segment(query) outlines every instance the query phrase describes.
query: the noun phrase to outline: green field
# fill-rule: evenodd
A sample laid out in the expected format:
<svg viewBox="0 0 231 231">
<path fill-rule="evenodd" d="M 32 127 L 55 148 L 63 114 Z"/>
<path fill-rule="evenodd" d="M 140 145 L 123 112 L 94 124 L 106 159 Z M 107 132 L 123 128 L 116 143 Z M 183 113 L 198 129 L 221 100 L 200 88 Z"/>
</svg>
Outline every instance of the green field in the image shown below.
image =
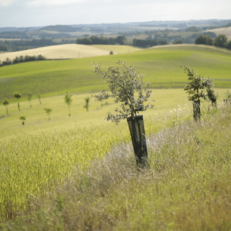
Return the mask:
<svg viewBox="0 0 231 231">
<path fill-rule="evenodd" d="M 121 54 L 133 52 L 142 50 L 142 49 L 135 47 L 124 45 L 91 45 L 94 47 L 104 50 L 113 51 L 114 54 Z"/>
<path fill-rule="evenodd" d="M 126 60 L 127 64 L 135 67 L 138 73 L 145 74 L 145 82 L 152 82 L 151 88 L 180 88 L 184 87 L 187 81 L 186 75 L 180 65 L 186 65 L 194 69 L 203 76 L 209 76 L 214 79 L 216 87 L 231 87 L 231 52 L 226 50 L 201 46 L 174 46 L 172 47 L 165 47 L 143 50 L 126 54 L 86 58 L 82 59 L 65 60 L 61 61 L 46 61 L 26 63 L 1 67 L 0 72 L 0 99 L 2 101 L 6 97 L 10 99 L 13 98 L 13 93 L 17 91 L 21 92 L 24 98 L 29 91 L 36 96 L 39 93 L 44 96 L 48 96 L 62 94 L 68 91 L 79 93 L 97 91 L 106 88 L 100 77 L 95 75 L 91 63 L 101 63 L 102 67 L 106 67 L 110 65 L 115 65 L 117 60 Z"/>
<path fill-rule="evenodd" d="M 6 96 L 10 101 L 9 116 L 6 116 L 6 108 L 0 104 L 0 230 L 3 225 L 6 230 L 77 230 L 112 230 L 149 230 L 152 226 L 159 230 L 227 230 L 230 224 L 228 220 L 230 195 L 229 196 L 230 154 L 229 134 L 230 130 L 230 109 L 223 110 L 223 99 L 227 90 L 231 85 L 231 52 L 225 50 L 200 46 L 172 46 L 143 50 L 125 54 L 59 61 L 46 61 L 17 64 L 0 68 L 0 96 L 1 102 Z M 119 105 L 111 100 L 100 103 L 91 98 L 88 112 L 84 107 L 84 99 L 103 89 L 107 89 L 100 77 L 95 75 L 91 63 L 101 62 L 103 69 L 119 60 L 125 60 L 145 76 L 145 82 L 151 82 L 153 87 L 151 99 L 155 100 L 154 109 L 143 112 L 150 158 L 150 170 L 137 171 L 134 162 L 134 156 L 131 148 L 122 148 L 132 141 L 126 121 L 122 121 L 118 126 L 105 120 L 107 112 L 111 112 Z M 192 108 L 183 89 L 187 82 L 187 77 L 180 65 L 190 66 L 202 75 L 214 78 L 218 95 L 218 109 L 212 109 L 206 101 L 201 104 L 202 120 L 198 126 L 192 123 Z M 72 94 L 71 116 L 69 117 L 68 107 L 63 100 L 67 90 Z M 13 96 L 16 91 L 21 92 L 23 96 L 20 101 L 21 111 L 18 111 L 17 103 Z M 227 214 L 224 219 L 220 218 L 212 225 L 215 218 L 213 211 L 217 212 L 222 207 L 222 214 Z M 26 96 L 28 92 L 33 94 L 31 108 Z M 43 108 L 52 108 L 50 121 Z M 201 210 L 196 207 L 203 206 L 203 217 L 197 216 Z M 19 116 L 26 116 L 25 126 L 20 120 Z M 42 105 L 37 98 L 38 93 L 42 95 Z M 198 219 L 196 225 L 192 226 L 194 218 Z M 142 214 L 143 218 L 141 223 L 138 214 Z M 155 132 L 160 137 L 154 138 Z M 108 159 L 113 158 L 109 164 Z"/>
</svg>

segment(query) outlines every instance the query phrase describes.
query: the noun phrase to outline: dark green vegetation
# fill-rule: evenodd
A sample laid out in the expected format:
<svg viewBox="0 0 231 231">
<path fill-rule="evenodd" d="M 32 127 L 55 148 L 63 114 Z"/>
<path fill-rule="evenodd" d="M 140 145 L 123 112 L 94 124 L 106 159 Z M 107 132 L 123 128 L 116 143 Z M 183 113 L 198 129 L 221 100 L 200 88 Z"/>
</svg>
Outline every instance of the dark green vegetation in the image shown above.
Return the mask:
<svg viewBox="0 0 231 231">
<path fill-rule="evenodd" d="M 71 116 L 71 112 L 70 107 L 72 103 L 72 95 L 71 95 L 67 92 L 64 98 L 64 100 L 68 107 L 69 111 L 69 116 Z M 41 102 L 40 103 L 41 105 Z"/>
<path fill-rule="evenodd" d="M 22 97 L 26 99 L 27 93 L 30 92 L 34 95 L 42 94 L 44 96 L 57 95 L 67 91 L 80 93 L 85 92 L 89 92 L 99 91 L 103 89 L 107 90 L 106 85 L 102 82 L 100 77 L 95 76 L 91 63 L 101 62 L 102 68 L 112 65 L 118 60 L 126 60 L 127 64 L 135 66 L 138 73 L 145 75 L 144 82 L 151 82 L 151 88 L 183 88 L 187 82 L 185 75 L 181 70 L 180 65 L 185 65 L 197 70 L 201 75 L 213 78 L 216 87 L 231 87 L 231 52 L 227 50 L 219 49 L 211 47 L 204 47 L 193 45 L 195 46 L 176 46 L 151 49 L 126 54 L 79 59 L 56 61 L 45 61 L 25 63 L 2 67 L 0 74 L 0 99 L 2 102 L 5 98 L 12 99 L 14 92 L 18 92 L 22 93 Z"/>
<path fill-rule="evenodd" d="M 9 104 L 9 102 L 6 98 L 3 102 L 3 104 L 6 108 L 6 113 L 8 117 L 8 107 L 7 107 Z"/>
<path fill-rule="evenodd" d="M 7 52 L 15 51 L 31 49 L 41 47 L 56 45 L 65 43 L 69 43 L 66 41 L 61 41 L 58 43 L 56 42 L 52 39 L 34 39 L 32 40 L 10 40 L 0 41 L 0 51 L 9 51 Z"/>
<path fill-rule="evenodd" d="M 196 121 L 200 121 L 201 115 L 200 101 L 201 99 L 208 100 L 212 101 L 212 103 L 216 104 L 216 98 L 217 98 L 214 92 L 213 85 L 213 80 L 209 78 L 210 77 L 205 78 L 195 72 L 194 70 L 184 66 L 183 68 L 188 77 L 189 82 L 185 88 L 184 89 L 188 94 L 188 99 L 193 102 L 193 106 L 194 120 Z"/>
<path fill-rule="evenodd" d="M 22 125 L 24 125 L 25 124 L 26 116 L 22 116 L 18 119 L 22 120 Z"/>
<path fill-rule="evenodd" d="M 33 61 L 37 61 L 46 60 L 46 58 L 45 57 L 41 55 L 35 56 L 31 56 L 25 55 L 27 56 L 22 57 L 24 56 L 17 57 L 12 60 L 11 60 L 8 58 L 7 57 L 5 61 L 1 61 L 0 59 L 0 67 L 3 66 L 14 64 L 25 62 Z"/>
<path fill-rule="evenodd" d="M 127 38 L 124 36 L 118 36 L 115 38 L 109 38 L 101 36 L 102 37 L 92 36 L 90 37 L 78 38 L 76 42 L 78 44 L 92 45 L 93 44 L 104 44 L 108 45 L 108 44 L 112 45 L 116 45 L 117 44 L 123 45 L 127 44 Z"/>
<path fill-rule="evenodd" d="M 217 36 L 213 39 L 209 37 L 211 36 L 207 35 L 201 35 L 196 38 L 195 43 L 196 44 L 213 45 L 217 47 L 225 48 L 230 49 L 231 49 L 231 40 L 229 41 L 228 42 L 228 37 L 226 35 L 222 34 L 221 34 Z"/>
</svg>

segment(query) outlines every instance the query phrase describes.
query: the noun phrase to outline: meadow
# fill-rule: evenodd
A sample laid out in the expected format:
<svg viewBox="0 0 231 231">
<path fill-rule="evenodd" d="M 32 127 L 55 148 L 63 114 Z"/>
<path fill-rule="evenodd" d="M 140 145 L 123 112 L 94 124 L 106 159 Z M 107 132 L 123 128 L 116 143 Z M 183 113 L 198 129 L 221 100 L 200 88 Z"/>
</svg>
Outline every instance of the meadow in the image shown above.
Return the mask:
<svg viewBox="0 0 231 231">
<path fill-rule="evenodd" d="M 113 51 L 114 54 L 121 54 L 133 52 L 142 50 L 142 49 L 135 47 L 124 45 L 91 45 L 94 47 L 105 50 L 112 51 Z"/>
<path fill-rule="evenodd" d="M 229 206 L 230 196 L 229 192 L 230 148 L 229 140 L 230 126 L 230 108 L 224 108 L 223 99 L 228 88 L 230 67 L 230 52 L 225 50 L 200 46 L 178 46 L 143 50 L 126 54 L 59 61 L 47 61 L 32 63 L 24 63 L 0 68 L 1 100 L 8 94 L 10 101 L 9 116 L 6 116 L 6 107 L 0 106 L 0 221 L 0 229 L 5 230 L 149 230 L 154 227 L 159 230 L 227 230 L 231 227 Z M 153 91 L 151 99 L 156 101 L 154 109 L 143 113 L 144 117 L 150 160 L 150 169 L 137 171 L 130 141 L 130 135 L 126 121 L 122 121 L 118 126 L 105 120 L 107 112 L 114 110 L 118 105 L 110 100 L 101 103 L 90 99 L 89 112 L 84 107 L 84 99 L 98 91 L 106 88 L 101 78 L 94 75 L 91 62 L 101 62 L 102 66 L 114 65 L 117 59 L 125 59 L 141 73 L 146 74 L 145 81 L 152 82 Z M 187 76 L 179 66 L 181 64 L 195 68 L 200 74 L 214 78 L 216 86 L 225 87 L 214 89 L 218 94 L 218 109 L 213 108 L 205 100 L 202 105 L 202 121 L 198 125 L 192 122 L 192 106 L 182 88 L 187 82 Z M 71 117 L 64 101 L 64 95 L 67 90 L 72 94 Z M 15 90 L 24 94 L 20 102 L 21 112 L 17 108 L 17 102 L 11 97 Z M 28 92 L 33 93 L 32 108 L 26 98 Z M 43 108 L 52 108 L 50 121 Z M 24 127 L 19 119 L 22 115 L 27 116 Z M 43 92 L 40 105 L 37 94 Z"/>
<path fill-rule="evenodd" d="M 152 88 L 183 88 L 187 81 L 185 74 L 180 65 L 185 65 L 195 69 L 199 73 L 203 76 L 209 76 L 214 79 L 216 87 L 220 88 L 231 86 L 230 76 L 231 66 L 231 51 L 211 47 L 201 46 L 175 46 L 154 48 L 123 54 L 106 56 L 92 57 L 81 59 L 64 60 L 54 61 L 33 62 L 1 67 L 0 72 L 0 98 L 1 102 L 4 98 L 13 99 L 13 92 L 21 92 L 24 99 L 29 91 L 35 95 L 40 94 L 44 96 L 52 96 L 62 94 L 66 91 L 79 93 L 90 92 L 95 92 L 103 89 L 107 89 L 100 77 L 95 75 L 91 63 L 101 63 L 102 67 L 105 68 L 110 65 L 115 65 L 117 60 L 126 60 L 127 64 L 136 67 L 138 73 L 145 75 L 145 81 L 150 82 Z"/>
</svg>

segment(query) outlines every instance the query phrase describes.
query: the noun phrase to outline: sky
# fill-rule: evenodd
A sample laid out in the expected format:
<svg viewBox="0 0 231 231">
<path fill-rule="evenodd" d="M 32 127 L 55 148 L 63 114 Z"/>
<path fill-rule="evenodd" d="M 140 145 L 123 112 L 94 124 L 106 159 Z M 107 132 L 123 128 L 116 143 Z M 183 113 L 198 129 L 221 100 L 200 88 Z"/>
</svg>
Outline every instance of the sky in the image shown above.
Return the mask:
<svg viewBox="0 0 231 231">
<path fill-rule="evenodd" d="M 28 27 L 54 25 L 92 24 L 105 23 L 119 23 L 134 22 L 157 21 L 163 21 L 168 20 L 172 21 L 189 20 L 214 19 L 231 19 L 231 0 L 160 0 L 0 0 L 0 27 Z"/>
</svg>

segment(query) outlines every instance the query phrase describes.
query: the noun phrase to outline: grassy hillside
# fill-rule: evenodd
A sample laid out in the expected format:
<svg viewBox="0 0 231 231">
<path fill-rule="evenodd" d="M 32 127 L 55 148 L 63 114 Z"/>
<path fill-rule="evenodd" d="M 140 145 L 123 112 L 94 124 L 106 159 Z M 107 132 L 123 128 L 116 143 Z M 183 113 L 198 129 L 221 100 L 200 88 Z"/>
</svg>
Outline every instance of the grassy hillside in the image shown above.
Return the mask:
<svg viewBox="0 0 231 231">
<path fill-rule="evenodd" d="M 177 110 L 173 113 L 151 118 L 148 122 L 148 127 L 159 131 L 166 127 L 164 131 L 152 136 L 148 136 L 148 142 L 150 162 L 150 169 L 137 171 L 131 145 L 127 146 L 123 142 L 128 140 L 128 131 L 123 124 L 115 129 L 111 126 L 98 126 L 92 125 L 87 127 L 74 126 L 37 132 L 25 133 L 0 141 L 1 149 L 2 180 L 0 183 L 2 192 L 1 196 L 0 225 L 7 230 L 58 230 L 77 230 L 91 230 L 150 230 L 154 227 L 158 230 L 229 230 L 230 224 L 230 138 L 230 110 L 219 109 L 219 113 L 215 109 L 212 114 L 204 115 L 200 125 L 190 122 L 184 122 L 189 113 L 184 110 Z M 121 145 L 110 151 L 110 146 L 113 142 Z M 18 219 L 12 222 L 5 223 L 17 215 Z M 171 124 L 172 128 L 168 128 Z"/>
<path fill-rule="evenodd" d="M 105 50 L 112 51 L 113 51 L 114 54 L 121 54 L 133 52 L 143 50 L 141 49 L 136 47 L 123 45 L 91 45 L 94 47 Z"/>
<path fill-rule="evenodd" d="M 187 77 L 179 65 L 186 65 L 194 69 L 203 76 L 209 76 L 215 79 L 216 87 L 231 87 L 231 78 L 230 74 L 231 70 L 231 51 L 203 46 L 188 46 L 174 46 L 154 48 L 125 54 L 105 56 L 69 60 L 49 61 L 33 62 L 1 67 L 0 72 L 0 99 L 2 101 L 6 97 L 10 99 L 13 98 L 13 93 L 17 91 L 21 92 L 25 98 L 29 91 L 36 96 L 39 92 L 44 96 L 62 94 L 67 91 L 79 93 L 98 91 L 106 88 L 101 78 L 95 75 L 91 63 L 101 62 L 103 69 L 110 65 L 115 65 L 117 60 L 126 60 L 128 65 L 132 65 L 136 68 L 138 73 L 145 74 L 145 82 L 152 82 L 151 88 L 183 88 L 187 82 Z"/>
<path fill-rule="evenodd" d="M 105 50 L 98 48 L 85 45 L 75 44 L 67 44 L 63 45 L 58 45 L 39 48 L 33 49 L 14 52 L 10 52 L 2 54 L 0 54 L 0 60 L 2 61 L 6 59 L 7 58 L 11 59 L 11 60 L 18 56 L 24 56 L 26 55 L 31 56 L 36 55 L 34 56 L 42 55 L 46 57 L 48 59 L 65 59 L 82 58 L 95 56 L 110 55 L 108 54 L 110 53 Z"/>
<path fill-rule="evenodd" d="M 92 91 L 97 91 L 106 88 L 100 77 L 95 75 L 91 63 L 101 62 L 103 69 L 110 65 L 115 65 L 117 60 L 126 60 L 128 65 L 134 66 L 139 73 L 145 74 L 145 82 L 152 82 L 151 88 L 181 88 L 185 86 L 187 78 L 180 65 L 187 65 L 194 69 L 203 76 L 209 76 L 215 79 L 215 83 L 217 87 L 231 87 L 231 78 L 230 74 L 231 70 L 231 52 L 226 50 L 195 45 L 193 46 L 182 46 L 162 47 L 144 50 L 136 52 L 125 54 L 107 56 L 93 57 L 81 59 L 67 60 L 33 62 L 1 67 L 0 76 L 0 100 L 2 101 L 5 97 L 12 98 L 14 92 L 19 91 L 25 96 L 30 92 L 35 95 L 39 93 L 47 96 L 61 94 L 68 90 L 74 92 L 80 93 Z"/>
<path fill-rule="evenodd" d="M 7 96 L 10 98 L 9 116 L 6 116 L 6 108 L 0 104 L 0 227 L 10 220 L 18 217 L 17 222 L 11 222 L 6 225 L 6 230 L 76 230 L 76 226 L 80 230 L 111 230 L 115 227 L 119 230 L 149 230 L 154 227 L 158 230 L 199 230 L 204 229 L 228 230 L 230 210 L 229 180 L 230 160 L 229 154 L 230 146 L 230 110 L 221 108 L 208 110 L 208 102 L 202 102 L 202 120 L 199 127 L 192 123 L 192 108 L 183 89 L 188 77 L 178 65 L 189 65 L 202 75 L 214 78 L 217 86 L 230 87 L 231 56 L 229 51 L 201 46 L 171 46 L 156 48 L 125 54 L 59 61 L 48 61 L 25 63 L 0 68 L 0 100 Z M 166 89 L 153 89 L 154 109 L 143 113 L 150 158 L 150 169 L 146 171 L 136 171 L 133 155 L 131 149 L 116 150 L 111 160 L 112 149 L 131 141 L 126 121 L 122 121 L 118 126 L 103 120 L 107 113 L 113 111 L 118 105 L 110 100 L 102 104 L 91 99 L 88 113 L 84 107 L 84 99 L 91 96 L 93 91 L 105 89 L 102 79 L 94 74 L 91 62 L 101 62 L 104 68 L 115 63 L 117 59 L 124 60 L 138 69 L 140 73 L 146 74 L 145 81 L 153 83 L 153 87 Z M 64 101 L 64 93 L 68 90 L 72 93 L 71 117 L 68 116 L 68 108 Z M 24 94 L 20 102 L 21 112 L 17 108 L 17 104 L 11 97 L 16 90 Z M 221 104 L 226 89 L 216 89 Z M 31 107 L 25 96 L 28 92 L 33 94 Z M 52 108 L 50 121 L 43 108 Z M 25 126 L 18 119 L 22 116 L 26 116 Z M 42 105 L 37 98 L 37 92 L 42 94 Z M 198 222 L 193 226 L 192 219 Z M 160 131 L 156 137 L 151 136 Z M 223 217 L 217 215 L 219 210 Z M 140 213 L 143 218 L 141 223 L 140 218 Z M 107 162 L 108 155 L 111 162 Z M 215 217 L 219 217 L 214 224 Z"/>
</svg>

